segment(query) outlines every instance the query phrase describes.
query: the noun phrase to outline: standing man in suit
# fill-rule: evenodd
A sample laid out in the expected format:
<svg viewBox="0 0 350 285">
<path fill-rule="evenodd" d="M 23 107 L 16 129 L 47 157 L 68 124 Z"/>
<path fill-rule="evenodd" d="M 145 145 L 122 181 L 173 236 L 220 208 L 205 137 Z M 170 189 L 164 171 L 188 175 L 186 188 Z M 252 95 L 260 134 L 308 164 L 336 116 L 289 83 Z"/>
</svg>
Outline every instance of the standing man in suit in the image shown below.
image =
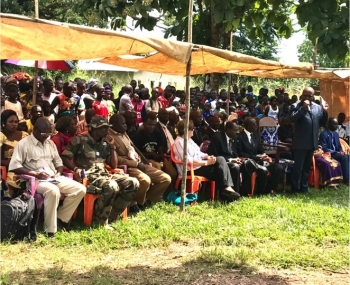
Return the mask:
<svg viewBox="0 0 350 285">
<path fill-rule="evenodd" d="M 314 88 L 308 87 L 303 90 L 301 101 L 292 106 L 291 115 L 291 120 L 294 124 L 294 132 L 293 136 L 292 147 L 294 162 L 293 168 L 291 174 L 291 189 L 293 193 L 308 193 L 308 178 L 310 173 L 313 154 L 318 147 L 318 133 L 320 124 L 326 125 L 328 115 L 327 111 L 322 107 L 313 102 L 314 94 Z"/>
<path fill-rule="evenodd" d="M 146 200 L 147 200 L 155 204 L 171 183 L 171 179 L 170 176 L 162 171 L 150 166 L 147 160 L 142 154 L 134 145 L 126 133 L 127 127 L 126 122 L 124 117 L 120 115 L 115 114 L 111 117 L 109 122 L 112 126 L 108 131 L 109 135 L 113 138 L 115 142 L 116 152 L 118 156 L 118 163 L 121 165 L 128 165 L 128 173 L 131 177 L 135 177 L 140 183 L 139 189 L 136 195 L 135 200 L 141 207 Z M 133 203 L 129 210 L 137 213 L 139 210 L 137 204 Z"/>
<path fill-rule="evenodd" d="M 344 183 L 347 184 L 349 183 L 349 155 L 344 153 L 339 140 L 339 135 L 337 131 L 338 127 L 338 120 L 332 117 L 328 119 L 327 129 L 321 132 L 319 140 L 319 143 L 322 147 L 322 151 L 330 153 L 332 158 L 338 161 L 341 165 L 343 175 Z"/>
<path fill-rule="evenodd" d="M 232 181 L 234 182 L 235 191 L 241 194 L 239 189 L 240 183 L 240 167 L 242 163 L 238 157 L 237 148 L 237 141 L 236 136 L 239 131 L 239 127 L 236 123 L 232 122 L 227 122 L 225 126 L 225 131 L 219 132 L 216 133 L 209 144 L 207 153 L 216 157 L 221 156 L 227 161 L 231 174 Z"/>
<path fill-rule="evenodd" d="M 256 170 L 257 174 L 257 179 L 256 183 L 257 187 L 257 194 L 269 194 L 271 190 L 276 190 L 279 182 L 282 177 L 283 173 L 283 168 L 280 164 L 272 163 L 267 162 L 271 160 L 269 156 L 265 154 L 263 147 L 260 145 L 260 141 L 259 137 L 257 133 L 257 124 L 255 119 L 251 117 L 247 117 L 244 121 L 243 125 L 245 129 L 239 134 L 237 144 L 238 153 L 239 157 L 243 157 L 252 159 L 261 164 L 263 164 Z M 268 172 L 270 172 L 272 176 L 267 177 Z"/>
</svg>

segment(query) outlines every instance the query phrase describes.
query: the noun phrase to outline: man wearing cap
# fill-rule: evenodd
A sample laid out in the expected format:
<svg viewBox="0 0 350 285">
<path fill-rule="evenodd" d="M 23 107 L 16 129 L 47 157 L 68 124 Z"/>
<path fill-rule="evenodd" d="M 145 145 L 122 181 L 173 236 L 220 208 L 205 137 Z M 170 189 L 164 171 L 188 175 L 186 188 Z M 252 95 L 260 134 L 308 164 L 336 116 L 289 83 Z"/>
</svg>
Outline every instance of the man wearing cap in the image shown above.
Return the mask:
<svg viewBox="0 0 350 285">
<path fill-rule="evenodd" d="M 87 192 L 101 194 L 95 205 L 94 210 L 93 223 L 103 225 L 108 229 L 112 229 L 108 224 L 108 220 L 111 221 L 115 220 L 133 200 L 138 190 L 139 182 L 134 178 L 121 174 L 109 174 L 106 170 L 104 164 L 108 165 L 113 169 L 117 167 L 118 161 L 114 139 L 108 133 L 109 125 L 106 118 L 99 116 L 93 116 L 89 125 L 89 130 L 87 134 L 74 137 L 68 145 L 66 149 L 62 154 L 62 158 L 64 165 L 75 173 L 75 177 L 78 181 L 82 181 L 82 170 L 85 170 L 87 176 L 88 182 Z"/>
</svg>

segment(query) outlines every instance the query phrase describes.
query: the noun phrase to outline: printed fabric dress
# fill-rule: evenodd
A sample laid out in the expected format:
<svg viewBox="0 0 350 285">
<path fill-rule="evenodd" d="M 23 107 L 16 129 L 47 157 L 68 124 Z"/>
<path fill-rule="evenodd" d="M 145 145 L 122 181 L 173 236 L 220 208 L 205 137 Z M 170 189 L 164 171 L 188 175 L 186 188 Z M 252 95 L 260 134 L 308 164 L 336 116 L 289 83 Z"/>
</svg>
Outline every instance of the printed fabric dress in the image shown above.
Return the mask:
<svg viewBox="0 0 350 285">
<path fill-rule="evenodd" d="M 319 170 L 320 174 L 322 178 L 322 184 L 325 186 L 337 186 L 343 179 L 341 165 L 338 161 L 332 159 L 329 153 L 323 153 L 322 156 L 317 155 L 317 154 L 313 157 L 315 157 L 315 162 Z"/>
</svg>

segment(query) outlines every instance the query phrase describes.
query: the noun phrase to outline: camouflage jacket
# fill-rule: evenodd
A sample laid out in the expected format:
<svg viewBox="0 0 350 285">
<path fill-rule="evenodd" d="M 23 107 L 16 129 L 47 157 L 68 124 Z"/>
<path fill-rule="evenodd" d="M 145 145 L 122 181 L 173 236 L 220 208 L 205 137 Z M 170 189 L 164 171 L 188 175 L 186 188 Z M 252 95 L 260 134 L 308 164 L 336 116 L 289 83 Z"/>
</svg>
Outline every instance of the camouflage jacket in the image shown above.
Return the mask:
<svg viewBox="0 0 350 285">
<path fill-rule="evenodd" d="M 97 164 L 101 164 L 105 163 L 109 164 L 110 160 L 110 149 L 107 143 L 103 141 L 97 142 L 87 133 L 83 135 L 79 135 L 73 138 L 61 155 L 69 157 L 70 159 L 74 159 L 74 162 L 76 166 L 83 169 L 88 170 Z"/>
</svg>

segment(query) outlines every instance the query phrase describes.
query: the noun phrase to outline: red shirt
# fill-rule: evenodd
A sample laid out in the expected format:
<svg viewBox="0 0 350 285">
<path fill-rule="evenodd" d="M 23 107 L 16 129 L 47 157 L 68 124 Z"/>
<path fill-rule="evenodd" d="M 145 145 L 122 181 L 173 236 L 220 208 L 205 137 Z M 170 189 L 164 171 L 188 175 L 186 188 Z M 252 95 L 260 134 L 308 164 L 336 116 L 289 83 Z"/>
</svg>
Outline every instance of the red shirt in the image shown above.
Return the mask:
<svg viewBox="0 0 350 285">
<path fill-rule="evenodd" d="M 52 137 L 51 138 L 51 139 L 55 144 L 57 148 L 59 155 L 64 151 L 69 143 L 73 137 L 66 136 L 66 135 L 60 132 L 58 134 Z"/>
<path fill-rule="evenodd" d="M 161 96 L 160 97 L 159 95 L 158 100 L 161 104 L 162 108 L 166 108 L 170 107 L 169 104 L 170 103 L 165 97 Z"/>
<path fill-rule="evenodd" d="M 96 100 L 95 102 L 94 100 L 93 106 L 92 106 L 97 116 L 102 116 L 108 119 L 108 112 L 107 103 L 106 103 L 102 101 L 101 102 Z"/>
</svg>

